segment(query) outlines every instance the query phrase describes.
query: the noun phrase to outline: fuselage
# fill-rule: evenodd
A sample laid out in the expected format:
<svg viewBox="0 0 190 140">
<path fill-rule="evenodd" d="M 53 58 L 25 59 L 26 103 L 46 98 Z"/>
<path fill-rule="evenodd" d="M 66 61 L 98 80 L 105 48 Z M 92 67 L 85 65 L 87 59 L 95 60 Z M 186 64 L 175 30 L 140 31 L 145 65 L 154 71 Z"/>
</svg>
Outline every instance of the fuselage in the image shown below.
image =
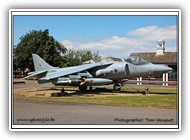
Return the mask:
<svg viewBox="0 0 190 140">
<path fill-rule="evenodd" d="M 136 77 L 140 77 L 152 75 L 160 75 L 167 72 L 173 70 L 167 66 L 149 63 L 148 63 L 140 65 L 136 65 L 131 63 L 122 61 L 117 61 L 119 62 L 114 62 L 113 64 L 106 66 L 102 66 L 97 67 L 87 70 L 74 73 L 71 75 L 66 76 L 62 77 L 49 81 L 44 81 L 39 79 L 39 83 L 47 82 L 51 82 L 56 85 L 73 85 L 77 86 L 82 84 L 80 83 L 83 83 L 88 86 L 101 85 L 115 83 L 119 81 L 122 81 L 122 79 L 127 79 Z M 47 74 L 47 76 L 56 73 L 63 73 L 65 72 L 65 68 L 59 68 L 61 69 L 50 70 Z M 78 65 L 73 67 L 69 67 L 70 70 L 77 69 L 78 69 Z"/>
</svg>

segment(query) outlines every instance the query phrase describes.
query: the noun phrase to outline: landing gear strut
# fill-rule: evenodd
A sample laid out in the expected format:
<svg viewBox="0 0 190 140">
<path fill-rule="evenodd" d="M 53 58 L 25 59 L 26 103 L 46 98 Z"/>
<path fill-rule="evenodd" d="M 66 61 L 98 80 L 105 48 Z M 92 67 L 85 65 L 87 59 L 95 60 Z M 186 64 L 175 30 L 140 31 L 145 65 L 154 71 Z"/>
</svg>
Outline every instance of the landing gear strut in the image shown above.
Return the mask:
<svg viewBox="0 0 190 140">
<path fill-rule="evenodd" d="M 122 86 L 122 84 L 118 83 L 116 83 L 113 87 L 114 91 L 120 91 L 120 90 Z"/>
</svg>

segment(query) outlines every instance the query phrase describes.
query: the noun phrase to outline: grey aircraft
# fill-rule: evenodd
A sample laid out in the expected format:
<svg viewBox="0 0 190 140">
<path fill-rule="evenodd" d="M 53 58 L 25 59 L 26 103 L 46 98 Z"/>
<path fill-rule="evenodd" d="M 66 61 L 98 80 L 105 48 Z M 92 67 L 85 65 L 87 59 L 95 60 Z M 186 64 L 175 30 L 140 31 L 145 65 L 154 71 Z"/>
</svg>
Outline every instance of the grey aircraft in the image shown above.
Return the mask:
<svg viewBox="0 0 190 140">
<path fill-rule="evenodd" d="M 36 54 L 32 54 L 34 65 L 35 70 L 34 72 L 30 72 L 28 76 L 24 78 L 34 77 L 32 76 L 37 77 L 38 83 L 41 84 L 51 82 L 55 85 L 60 85 L 64 86 L 65 85 L 78 86 L 80 91 L 86 91 L 88 86 L 92 89 L 92 86 L 114 84 L 113 88 L 115 91 L 119 91 L 123 85 L 123 83 L 127 81 L 130 78 L 146 76 L 160 75 L 168 72 L 173 70 L 169 67 L 165 65 L 157 64 L 153 64 L 145 60 L 140 57 L 130 57 L 126 58 L 116 61 L 104 61 L 98 62 L 90 61 L 87 63 L 77 66 L 68 67 L 64 68 L 60 68 L 51 66 L 47 63 L 39 56 Z M 62 93 L 64 91 L 63 87 L 62 89 Z"/>
</svg>

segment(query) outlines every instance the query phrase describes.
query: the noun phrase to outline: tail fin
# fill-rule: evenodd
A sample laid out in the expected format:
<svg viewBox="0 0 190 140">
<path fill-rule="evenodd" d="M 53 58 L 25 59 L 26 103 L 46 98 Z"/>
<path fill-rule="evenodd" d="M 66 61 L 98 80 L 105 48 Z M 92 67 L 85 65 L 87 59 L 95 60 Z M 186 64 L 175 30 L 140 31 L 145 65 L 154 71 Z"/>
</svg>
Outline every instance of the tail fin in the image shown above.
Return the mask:
<svg viewBox="0 0 190 140">
<path fill-rule="evenodd" d="M 39 56 L 36 54 L 32 54 L 34 65 L 35 71 L 39 71 L 51 69 L 55 69 L 57 67 L 53 67 L 51 66 L 47 63 Z"/>
</svg>

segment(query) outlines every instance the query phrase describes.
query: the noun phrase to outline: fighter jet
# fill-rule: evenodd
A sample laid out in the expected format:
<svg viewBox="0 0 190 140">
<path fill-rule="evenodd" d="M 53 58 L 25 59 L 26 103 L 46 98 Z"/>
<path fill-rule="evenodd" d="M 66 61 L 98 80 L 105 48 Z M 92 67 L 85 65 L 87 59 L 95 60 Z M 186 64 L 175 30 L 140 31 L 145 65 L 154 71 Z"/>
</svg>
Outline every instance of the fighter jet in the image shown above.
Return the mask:
<svg viewBox="0 0 190 140">
<path fill-rule="evenodd" d="M 150 63 L 149 61 L 145 60 L 140 57 L 130 57 L 118 60 L 119 61 L 104 61 L 98 62 L 90 61 L 87 63 L 77 66 L 68 67 L 64 68 L 60 68 L 51 66 L 47 63 L 39 56 L 36 54 L 32 54 L 35 71 L 34 72 L 30 72 L 28 76 L 24 78 L 34 77 L 32 76 L 37 77 L 37 80 L 39 84 L 41 84 L 51 82 L 55 85 L 60 85 L 64 86 L 65 85 L 78 86 L 80 91 L 86 91 L 88 86 L 92 89 L 92 86 L 114 84 L 113 89 L 115 91 L 119 91 L 123 85 L 123 83 L 127 81 L 130 78 L 146 76 L 160 75 L 168 72 L 173 70 L 169 67 L 165 65 L 157 64 Z M 62 92 L 64 92 L 64 88 L 62 88 Z"/>
</svg>

